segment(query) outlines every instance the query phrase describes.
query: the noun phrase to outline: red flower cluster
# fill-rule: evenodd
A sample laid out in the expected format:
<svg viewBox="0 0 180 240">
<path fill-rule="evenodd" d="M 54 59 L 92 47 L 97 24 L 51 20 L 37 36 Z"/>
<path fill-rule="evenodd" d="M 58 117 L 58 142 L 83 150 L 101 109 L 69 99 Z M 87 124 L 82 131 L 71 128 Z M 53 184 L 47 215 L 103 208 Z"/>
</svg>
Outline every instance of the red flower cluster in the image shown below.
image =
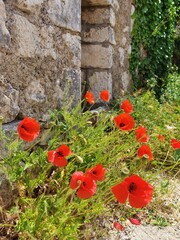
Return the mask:
<svg viewBox="0 0 180 240">
<path fill-rule="evenodd" d="M 104 91 L 103 89 L 100 93 L 100 99 L 106 102 L 108 102 L 110 97 L 109 91 L 104 89 Z M 95 102 L 93 93 L 89 91 L 87 91 L 84 97 L 84 99 L 86 99 L 89 104 L 94 104 Z"/>
<path fill-rule="evenodd" d="M 112 192 L 118 201 L 123 204 L 128 199 L 131 206 L 135 208 L 140 208 L 144 207 L 151 201 L 153 192 L 153 188 L 150 184 L 145 181 L 140 177 L 136 175 L 132 175 L 132 176 L 125 178 L 124 181 L 116 185 L 111 188 Z"/>
<path fill-rule="evenodd" d="M 90 169 L 87 169 L 85 175 L 83 172 L 79 171 L 73 173 L 70 183 L 70 188 L 73 189 L 77 189 L 77 196 L 80 198 L 85 199 L 89 198 L 95 194 L 97 188 L 96 183 L 96 181 L 102 181 L 104 178 L 105 171 L 106 171 L 101 164 L 98 164 L 98 165 Z"/>
<path fill-rule="evenodd" d="M 137 141 L 142 143 L 146 143 L 148 142 L 150 138 L 148 134 L 147 136 L 146 129 L 146 128 L 142 126 L 138 127 L 135 131 L 136 135 L 136 139 Z M 153 159 L 153 155 L 149 146 L 147 145 L 143 145 L 139 147 L 138 152 L 138 156 L 141 158 L 146 157 L 144 158 L 148 158 L 148 160 L 152 160 Z"/>
<path fill-rule="evenodd" d="M 141 126 L 135 130 L 136 135 L 136 139 L 137 141 L 145 143 L 148 142 L 150 137 L 148 137 L 150 136 L 146 134 L 146 128 L 142 126 Z"/>
<path fill-rule="evenodd" d="M 124 100 L 121 105 L 121 109 L 123 109 L 125 113 L 128 113 L 129 114 L 133 112 L 133 107 L 130 102 L 129 100 Z"/>
<path fill-rule="evenodd" d="M 172 139 L 171 141 L 171 145 L 176 151 L 176 149 L 180 149 L 180 141 L 179 141 L 176 139 Z"/>
<path fill-rule="evenodd" d="M 65 158 L 68 156 L 72 153 L 70 149 L 67 145 L 64 144 L 62 145 L 56 150 L 50 150 L 48 153 L 48 161 L 56 166 L 61 167 L 65 167 L 68 163 L 67 159 Z"/>
<path fill-rule="evenodd" d="M 36 119 L 30 118 L 26 116 L 19 124 L 17 128 L 18 133 L 21 139 L 25 141 L 30 142 L 37 138 L 39 135 L 40 131 L 40 127 L 39 123 L 35 120 Z"/>
<path fill-rule="evenodd" d="M 130 131 L 134 128 L 135 122 L 132 116 L 127 113 L 122 113 L 120 114 L 114 118 L 114 121 L 118 128 L 122 130 Z"/>
</svg>

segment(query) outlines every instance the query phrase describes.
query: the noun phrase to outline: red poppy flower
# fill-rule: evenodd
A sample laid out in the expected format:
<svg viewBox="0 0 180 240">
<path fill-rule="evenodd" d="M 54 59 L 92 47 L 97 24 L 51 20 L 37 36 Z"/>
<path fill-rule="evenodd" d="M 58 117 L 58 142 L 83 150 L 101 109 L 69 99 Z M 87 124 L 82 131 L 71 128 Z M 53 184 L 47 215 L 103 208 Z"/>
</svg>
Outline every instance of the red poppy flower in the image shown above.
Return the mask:
<svg viewBox="0 0 180 240">
<path fill-rule="evenodd" d="M 172 139 L 171 141 L 171 145 L 176 151 L 176 149 L 180 149 L 180 141 L 179 141 L 176 139 Z"/>
<path fill-rule="evenodd" d="M 87 175 L 93 179 L 93 180 L 98 181 L 103 181 L 104 179 L 104 177 L 106 169 L 104 168 L 103 167 L 101 164 L 98 164 L 98 165 L 90 169 L 87 169 L 86 171 L 86 175 Z"/>
<path fill-rule="evenodd" d="M 124 227 L 119 223 L 115 221 L 113 224 L 114 228 L 121 231 L 124 231 Z"/>
<path fill-rule="evenodd" d="M 147 160 L 152 160 L 153 159 L 153 155 L 149 146 L 147 145 L 142 145 L 138 150 L 138 155 L 140 158 L 144 157 L 149 159 Z"/>
<path fill-rule="evenodd" d="M 142 126 L 140 126 L 140 127 L 136 129 L 135 134 L 136 132 L 136 140 L 140 142 L 148 142 L 150 137 L 148 137 L 150 136 L 146 134 L 146 128 Z"/>
<path fill-rule="evenodd" d="M 109 92 L 106 90 L 102 90 L 100 93 L 100 98 L 104 101 L 108 102 L 109 100 Z"/>
<path fill-rule="evenodd" d="M 141 220 L 137 218 L 130 217 L 130 219 L 129 219 L 132 224 L 135 225 L 140 225 L 141 224 Z"/>
<path fill-rule="evenodd" d="M 129 113 L 129 114 L 133 112 L 133 107 L 130 102 L 129 100 L 124 100 L 121 105 L 121 109 L 123 109 L 125 113 Z"/>
<path fill-rule="evenodd" d="M 159 140 L 163 142 L 164 142 L 164 137 L 160 134 L 159 133 L 158 138 Z"/>
<path fill-rule="evenodd" d="M 62 145 L 56 150 L 52 150 L 48 152 L 48 161 L 55 165 L 56 166 L 61 167 L 65 167 L 68 163 L 67 159 L 65 158 L 68 156 L 72 153 L 70 149 L 67 145 L 64 144 Z"/>
<path fill-rule="evenodd" d="M 140 177 L 136 175 L 132 175 L 132 176 L 125 178 L 124 181 L 112 187 L 111 189 L 114 195 L 119 202 L 123 204 L 128 199 L 131 206 L 135 208 L 140 208 L 144 207 L 151 201 L 153 192 L 153 188 L 149 183 L 145 181 Z"/>
<path fill-rule="evenodd" d="M 133 118 L 129 114 L 125 113 L 122 113 L 120 114 L 114 118 L 114 121 L 118 128 L 122 130 L 125 130 L 130 131 L 134 128 L 135 122 Z"/>
<path fill-rule="evenodd" d="M 26 116 L 19 124 L 17 128 L 18 133 L 21 139 L 25 140 L 23 141 L 28 141 L 28 142 L 32 141 L 36 138 L 37 138 L 40 132 L 40 126 L 38 122 L 34 119 L 30 118 Z"/>
<path fill-rule="evenodd" d="M 94 95 L 91 93 L 93 92 L 87 91 L 84 97 L 84 99 L 86 99 L 89 104 L 94 104 L 95 100 L 94 102 Z"/>
<path fill-rule="evenodd" d="M 73 189 L 78 189 L 77 192 L 77 196 L 80 198 L 85 199 L 89 198 L 95 194 L 96 190 L 96 184 L 95 180 L 94 180 L 87 175 L 84 175 L 84 173 L 80 171 L 73 173 L 70 183 L 70 188 Z"/>
</svg>

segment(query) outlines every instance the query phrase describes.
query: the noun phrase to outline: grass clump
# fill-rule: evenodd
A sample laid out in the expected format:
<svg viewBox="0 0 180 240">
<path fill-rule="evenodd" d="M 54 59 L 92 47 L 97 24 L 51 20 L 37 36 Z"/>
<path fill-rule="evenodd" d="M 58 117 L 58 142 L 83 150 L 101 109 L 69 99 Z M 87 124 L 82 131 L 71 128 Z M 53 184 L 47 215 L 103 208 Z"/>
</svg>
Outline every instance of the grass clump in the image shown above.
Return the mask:
<svg viewBox="0 0 180 240">
<path fill-rule="evenodd" d="M 123 99 L 118 101 L 114 105 L 115 107 L 105 112 L 101 111 L 96 114 L 90 111 L 82 113 L 79 105 L 70 112 L 65 109 L 51 112 L 51 121 L 41 137 L 30 144 L 24 144 L 15 133 L 13 141 L 4 136 L 3 130 L 1 135 L 8 150 L 8 156 L 4 158 L 0 163 L 13 184 L 15 184 L 18 194 L 15 206 L 5 214 L 10 214 L 14 220 L 9 228 L 15 230 L 20 239 L 85 239 L 92 238 L 92 227 L 97 234 L 106 234 L 96 223 L 96 219 L 109 217 L 114 215 L 118 207 L 119 211 L 119 220 L 128 219 L 132 214 L 137 213 L 144 217 L 149 216 L 147 221 L 152 222 L 166 224 L 167 219 L 158 215 L 162 215 L 161 208 L 162 201 L 161 196 L 165 194 L 162 190 L 167 189 L 168 185 L 163 185 L 163 180 L 158 177 L 168 173 L 167 181 L 173 180 L 173 175 L 177 176 L 179 170 L 180 162 L 178 150 L 175 151 L 170 144 L 172 138 L 178 139 L 178 134 L 180 129 L 179 122 L 179 117 L 180 109 L 178 105 L 174 104 L 165 103 L 161 105 L 156 101 L 152 93 L 148 92 L 138 95 L 128 97 L 134 109 L 132 116 L 135 120 L 135 129 L 141 125 L 145 126 L 150 137 L 149 144 L 153 153 L 154 158 L 151 162 L 144 158 L 140 159 L 137 154 L 138 149 L 141 144 L 135 139 L 135 131 L 121 131 L 114 125 L 114 117 L 121 112 L 120 105 Z M 139 209 L 135 210 L 128 205 L 117 205 L 114 197 L 111 191 L 112 186 L 119 183 L 126 177 L 133 174 L 137 174 L 153 185 L 155 189 L 153 201 L 144 209 Z M 100 163 L 106 168 L 105 179 L 97 184 L 97 190 L 95 195 L 87 199 L 81 199 L 77 197 L 75 190 L 70 189 L 69 184 L 73 173 L 77 171 L 85 172 L 87 168 L 90 168 Z M 73 153 L 67 157 L 68 163 L 66 167 L 57 167 L 47 161 L 48 151 L 56 149 L 63 144 L 68 145 Z M 158 138 L 159 133 L 163 135 L 165 141 L 161 142 Z"/>
</svg>

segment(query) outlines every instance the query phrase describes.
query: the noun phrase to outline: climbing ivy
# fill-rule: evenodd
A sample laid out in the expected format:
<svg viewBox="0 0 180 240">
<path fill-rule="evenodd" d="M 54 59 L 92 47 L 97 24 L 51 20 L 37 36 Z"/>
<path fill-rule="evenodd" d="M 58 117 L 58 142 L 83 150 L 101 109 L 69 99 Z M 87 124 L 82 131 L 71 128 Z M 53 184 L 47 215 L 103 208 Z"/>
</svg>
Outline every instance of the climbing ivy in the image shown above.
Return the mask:
<svg viewBox="0 0 180 240">
<path fill-rule="evenodd" d="M 166 79 L 169 72 L 172 66 L 172 58 L 173 54 L 174 44 L 176 33 L 176 25 L 178 17 L 178 12 L 180 4 L 180 0 L 135 0 L 134 3 L 135 7 L 135 11 L 133 15 L 134 23 L 132 34 L 132 51 L 130 59 L 130 70 L 133 77 L 134 83 L 135 88 L 144 87 L 150 86 L 155 92 L 157 97 L 159 98 L 161 94 L 161 90 L 166 87 Z"/>
</svg>

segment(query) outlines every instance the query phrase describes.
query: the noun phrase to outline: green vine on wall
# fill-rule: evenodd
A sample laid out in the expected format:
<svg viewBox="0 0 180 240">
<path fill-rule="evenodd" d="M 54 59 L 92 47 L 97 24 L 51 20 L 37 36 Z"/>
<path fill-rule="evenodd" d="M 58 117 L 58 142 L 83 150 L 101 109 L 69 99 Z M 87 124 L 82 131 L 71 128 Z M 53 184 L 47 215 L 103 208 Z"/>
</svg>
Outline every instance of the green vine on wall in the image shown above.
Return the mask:
<svg viewBox="0 0 180 240">
<path fill-rule="evenodd" d="M 178 17 L 178 11 L 180 4 L 180 0 L 135 0 L 134 3 L 135 7 L 135 11 L 133 15 L 134 23 L 132 34 L 132 51 L 130 59 L 130 69 L 134 82 L 135 88 L 151 86 L 151 87 L 155 92 L 157 97 L 159 98 L 161 94 L 162 89 L 166 87 L 166 79 L 169 72 L 172 66 L 172 59 L 174 47 L 174 43 L 176 34 L 176 25 Z"/>
</svg>

